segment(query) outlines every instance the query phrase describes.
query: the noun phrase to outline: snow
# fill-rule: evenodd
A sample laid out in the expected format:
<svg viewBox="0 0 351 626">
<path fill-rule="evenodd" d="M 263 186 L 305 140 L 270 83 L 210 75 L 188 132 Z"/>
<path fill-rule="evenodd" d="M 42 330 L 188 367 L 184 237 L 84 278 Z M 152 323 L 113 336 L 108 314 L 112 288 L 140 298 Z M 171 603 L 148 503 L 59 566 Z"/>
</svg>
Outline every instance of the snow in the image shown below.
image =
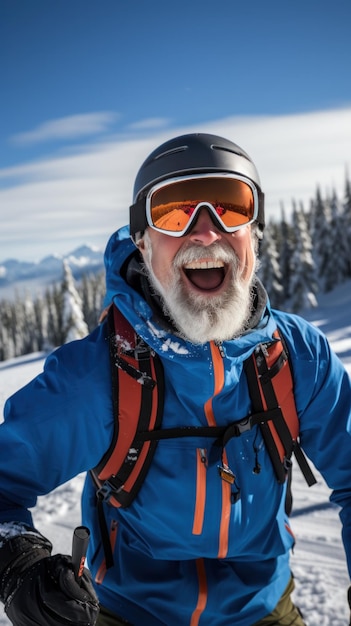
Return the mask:
<svg viewBox="0 0 351 626">
<path fill-rule="evenodd" d="M 182 346 L 179 342 L 175 342 L 173 341 L 169 338 L 167 338 L 165 342 L 162 345 L 162 350 L 163 352 L 167 352 L 169 350 L 173 351 L 174 353 L 183 354 L 188 354 L 188 350 Z"/>
<path fill-rule="evenodd" d="M 308 488 L 297 467 L 295 466 L 293 484 L 294 504 L 291 522 L 296 538 L 296 546 L 291 558 L 291 563 L 296 582 L 295 600 L 303 612 L 308 626 L 347 626 L 349 614 L 346 595 L 349 582 L 341 539 L 341 526 L 338 515 L 338 508 L 329 503 L 329 491 L 321 478 L 315 470 L 319 482 L 314 487 Z M 80 496 L 85 475 L 80 475 L 47 496 L 39 498 L 37 506 L 33 513 L 36 527 L 53 542 L 55 552 L 71 553 L 72 535 L 74 527 L 80 524 Z M 331 292 L 319 297 L 318 308 L 306 312 L 304 316 L 315 323 L 328 337 L 333 348 L 344 363 L 351 375 L 351 331 L 350 318 L 351 296 L 351 280 Z M 24 357 L 0 363 L 0 402 L 2 406 L 7 397 L 30 380 L 42 370 L 44 356 L 41 352 Z M 4 626 L 10 624 L 5 615 L 0 614 L 0 626 Z"/>
</svg>

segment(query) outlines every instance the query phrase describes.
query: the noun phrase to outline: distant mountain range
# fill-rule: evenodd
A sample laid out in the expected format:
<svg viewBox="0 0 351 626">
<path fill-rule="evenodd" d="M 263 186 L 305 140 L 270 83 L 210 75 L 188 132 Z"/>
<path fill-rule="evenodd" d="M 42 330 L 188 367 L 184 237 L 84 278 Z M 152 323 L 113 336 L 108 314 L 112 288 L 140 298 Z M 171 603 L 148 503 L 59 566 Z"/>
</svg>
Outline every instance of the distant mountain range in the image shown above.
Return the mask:
<svg viewBox="0 0 351 626">
<path fill-rule="evenodd" d="M 41 291 L 51 284 L 61 281 L 63 276 L 63 261 L 66 260 L 69 264 L 74 277 L 77 281 L 85 274 L 95 273 L 103 270 L 104 265 L 103 260 L 103 251 L 86 245 L 83 245 L 65 256 L 51 255 L 44 258 L 38 262 L 26 262 L 10 259 L 0 263 L 0 299 L 12 298 L 16 292 L 20 294 L 24 292 L 36 293 Z"/>
</svg>

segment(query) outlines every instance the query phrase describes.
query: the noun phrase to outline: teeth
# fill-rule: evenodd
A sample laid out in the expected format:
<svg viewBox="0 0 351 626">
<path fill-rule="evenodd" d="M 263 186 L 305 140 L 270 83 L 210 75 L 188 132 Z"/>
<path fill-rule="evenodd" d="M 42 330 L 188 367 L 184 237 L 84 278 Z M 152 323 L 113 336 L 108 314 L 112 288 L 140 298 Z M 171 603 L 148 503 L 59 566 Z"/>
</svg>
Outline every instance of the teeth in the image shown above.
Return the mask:
<svg viewBox="0 0 351 626">
<path fill-rule="evenodd" d="M 184 268 L 188 270 L 204 269 L 223 268 L 225 264 L 221 261 L 209 260 L 198 260 L 200 261 L 195 261 L 185 264 Z"/>
</svg>

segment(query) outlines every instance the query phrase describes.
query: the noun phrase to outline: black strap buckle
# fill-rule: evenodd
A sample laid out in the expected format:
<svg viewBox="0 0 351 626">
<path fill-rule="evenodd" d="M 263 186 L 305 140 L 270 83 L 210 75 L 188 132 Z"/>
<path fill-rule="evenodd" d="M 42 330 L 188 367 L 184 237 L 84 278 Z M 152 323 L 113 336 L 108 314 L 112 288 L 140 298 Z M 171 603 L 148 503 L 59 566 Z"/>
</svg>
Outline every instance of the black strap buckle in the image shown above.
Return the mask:
<svg viewBox="0 0 351 626">
<path fill-rule="evenodd" d="M 123 488 L 124 484 L 117 485 L 113 483 L 111 479 L 116 477 L 112 477 L 109 479 L 104 481 L 100 488 L 96 492 L 97 498 L 102 501 L 108 502 L 112 497 L 120 492 Z"/>
<path fill-rule="evenodd" d="M 231 424 L 225 431 L 223 435 L 222 442 L 222 446 L 225 447 L 225 446 L 231 438 L 241 436 L 245 432 L 251 430 L 253 425 L 252 422 L 252 418 L 253 417 L 249 416 L 244 419 L 238 422 Z"/>
</svg>

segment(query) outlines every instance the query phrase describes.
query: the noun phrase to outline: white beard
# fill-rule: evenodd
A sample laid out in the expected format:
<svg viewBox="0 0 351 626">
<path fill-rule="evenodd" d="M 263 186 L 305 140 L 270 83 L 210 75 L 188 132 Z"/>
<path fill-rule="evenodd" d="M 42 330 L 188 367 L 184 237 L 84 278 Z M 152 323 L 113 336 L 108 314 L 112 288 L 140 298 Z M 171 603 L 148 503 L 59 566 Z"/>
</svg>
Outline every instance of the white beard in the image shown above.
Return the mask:
<svg viewBox="0 0 351 626">
<path fill-rule="evenodd" d="M 151 242 L 147 232 L 144 235 L 145 251 L 144 262 L 150 282 L 156 293 L 160 295 L 163 302 L 164 313 L 169 316 L 179 331 L 182 337 L 196 344 L 202 344 L 212 340 L 220 342 L 239 336 L 245 329 L 251 314 L 254 267 L 250 277 L 243 279 L 240 275 L 239 261 L 233 250 L 229 245 L 220 243 L 207 247 L 206 256 L 223 261 L 230 266 L 231 277 L 225 294 L 216 295 L 199 294 L 185 288 L 184 281 L 180 270 L 186 263 L 204 258 L 204 249 L 196 245 L 192 245 L 179 251 L 175 256 L 171 274 L 166 285 L 162 284 L 155 275 L 151 264 L 152 254 Z"/>
</svg>

